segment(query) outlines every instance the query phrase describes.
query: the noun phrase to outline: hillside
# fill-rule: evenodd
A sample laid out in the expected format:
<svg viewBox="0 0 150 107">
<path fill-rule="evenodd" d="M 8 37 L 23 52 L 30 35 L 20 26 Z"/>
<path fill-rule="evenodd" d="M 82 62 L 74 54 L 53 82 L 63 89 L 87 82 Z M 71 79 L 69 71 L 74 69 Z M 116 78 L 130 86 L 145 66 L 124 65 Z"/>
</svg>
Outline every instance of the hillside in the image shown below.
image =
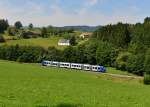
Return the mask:
<svg viewBox="0 0 150 107">
<path fill-rule="evenodd" d="M 8 40 L 4 43 L 1 43 L 0 45 L 10 45 L 8 46 L 19 44 L 21 46 L 40 46 L 46 48 L 50 47 L 51 46 L 56 47 L 58 49 L 63 49 L 66 47 L 64 46 L 58 46 L 58 41 L 63 37 L 51 37 L 47 38 L 39 38 L 25 39 L 12 40 Z"/>
<path fill-rule="evenodd" d="M 67 69 L 53 68 L 48 68 L 42 67 L 37 64 L 21 64 L 13 62 L 0 61 L 0 79 L 1 77 L 0 85 L 1 83 L 0 92 L 0 102 L 1 100 L 0 106 L 13 107 L 19 106 L 24 107 L 34 107 L 32 106 L 41 107 L 138 107 L 136 106 L 143 107 L 149 107 L 150 105 L 149 98 L 150 100 L 150 87 L 129 80 L 125 81 L 115 80 L 108 78 L 104 78 L 102 74 L 93 73 L 89 72 L 82 72 L 74 70 Z"/>
</svg>

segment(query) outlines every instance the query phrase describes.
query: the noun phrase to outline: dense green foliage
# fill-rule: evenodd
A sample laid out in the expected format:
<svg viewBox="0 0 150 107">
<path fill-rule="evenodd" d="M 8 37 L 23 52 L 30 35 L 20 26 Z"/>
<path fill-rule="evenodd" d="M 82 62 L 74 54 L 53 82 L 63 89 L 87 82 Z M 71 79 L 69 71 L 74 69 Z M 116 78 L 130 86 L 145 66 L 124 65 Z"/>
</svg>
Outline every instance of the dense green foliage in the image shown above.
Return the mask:
<svg viewBox="0 0 150 107">
<path fill-rule="evenodd" d="M 103 41 L 107 42 L 107 44 L 110 44 L 110 47 L 115 47 L 115 49 L 117 49 L 119 53 L 117 59 L 116 57 L 116 62 L 115 67 L 122 70 L 128 70 L 128 71 L 139 75 L 143 75 L 145 71 L 146 73 L 147 71 L 144 65 L 146 53 L 150 46 L 150 18 L 148 18 L 150 17 L 146 18 L 143 24 L 139 23 L 135 24 L 136 25 L 125 24 L 119 23 L 115 25 L 108 25 L 101 28 L 95 31 L 93 37 L 94 38 L 99 39 L 96 41 L 100 42 Z M 104 50 L 101 52 L 110 51 L 111 49 L 112 48 L 107 48 L 107 45 L 106 45 Z M 99 56 L 105 57 L 106 54 L 102 55 L 102 52 Z M 102 57 L 101 61 L 103 61 L 103 59 Z M 108 59 L 106 58 L 108 57 L 104 58 L 104 59 Z M 147 67 L 148 69 L 150 68 L 148 67 Z M 101 50 L 103 49 L 98 49 Z M 110 56 L 110 53 L 109 54 Z"/>
<path fill-rule="evenodd" d="M 145 84 L 150 84 L 150 50 L 149 48 L 146 54 L 144 66 L 146 72 L 144 76 L 146 78 L 144 80 Z"/>
<path fill-rule="evenodd" d="M 14 28 L 21 29 L 23 27 L 22 23 L 20 21 L 16 21 L 18 22 L 15 22 L 14 26 L 16 27 Z"/>
<path fill-rule="evenodd" d="M 27 46 L 18 46 L 20 45 L 12 46 L 0 46 L 0 59 L 4 59 L 9 60 L 23 62 L 41 62 L 42 60 L 46 60 L 61 61 L 72 62 L 95 64 L 104 64 L 107 66 L 108 66 L 114 63 L 114 57 L 112 57 L 116 55 L 116 50 L 112 49 L 111 51 L 105 51 L 101 54 L 103 55 L 105 54 L 107 58 L 103 58 L 102 62 L 100 62 L 101 57 L 99 48 L 97 51 L 98 45 L 100 49 L 100 47 L 104 47 L 105 44 L 104 42 L 104 45 L 100 44 L 99 45 L 96 43 L 91 42 L 87 44 L 83 44 L 75 47 L 71 46 L 67 47 L 63 50 L 59 50 L 54 47 L 50 47 L 47 49 L 41 48 L 43 47 Z M 94 39 L 93 41 L 95 41 Z"/>
<path fill-rule="evenodd" d="M 130 36 L 130 32 L 128 26 L 130 25 L 126 24 L 119 23 L 116 25 L 108 25 L 99 29 L 98 30 L 94 32 L 94 36 L 92 36 L 103 41 L 106 41 L 111 43 L 118 47 L 126 48 L 127 47 L 129 42 L 130 42 L 131 37 Z"/>
<path fill-rule="evenodd" d="M 74 35 L 69 38 L 71 46 L 72 45 L 76 45 L 76 37 Z"/>
<path fill-rule="evenodd" d="M 150 46 L 150 19 L 148 16 L 143 23 L 138 23 L 134 25 L 126 24 L 119 23 L 115 25 L 108 25 L 101 28 L 95 31 L 93 37 L 97 39 L 97 41 L 102 42 L 100 41 L 104 42 L 104 41 L 108 43 L 109 44 L 113 44 L 118 51 L 119 53 L 116 59 L 116 62 L 115 67 L 122 70 L 126 70 L 132 73 L 140 75 L 144 75 L 145 71 L 146 73 L 146 80 L 147 80 L 149 76 L 150 65 L 149 54 L 147 51 L 149 50 Z M 111 50 L 111 48 L 109 49 L 106 45 L 106 49 L 101 52 L 109 51 Z M 99 56 L 100 56 L 101 54 L 104 59 L 110 58 L 109 57 L 105 57 L 105 55 L 106 54 L 102 55 L 102 52 Z M 102 62 L 103 58 L 101 60 Z M 103 49 L 98 49 L 101 50 Z M 110 53 L 109 54 L 110 56 Z"/>
<path fill-rule="evenodd" d="M 4 33 L 4 32 L 9 26 L 8 21 L 3 19 L 4 20 L 0 20 L 0 33 Z"/>
<path fill-rule="evenodd" d="M 32 23 L 30 23 L 28 27 L 31 31 L 34 27 Z"/>
</svg>

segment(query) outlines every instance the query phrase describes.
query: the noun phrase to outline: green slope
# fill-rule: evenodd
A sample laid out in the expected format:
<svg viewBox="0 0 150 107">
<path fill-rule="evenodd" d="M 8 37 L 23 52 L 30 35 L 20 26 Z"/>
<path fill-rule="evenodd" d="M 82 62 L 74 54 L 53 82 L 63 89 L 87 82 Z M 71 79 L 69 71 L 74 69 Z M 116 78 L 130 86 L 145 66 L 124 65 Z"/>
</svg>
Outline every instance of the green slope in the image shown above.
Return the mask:
<svg viewBox="0 0 150 107">
<path fill-rule="evenodd" d="M 119 82 L 108 79 L 106 79 L 100 74 L 88 72 L 80 72 L 75 70 L 55 68 L 48 68 L 42 67 L 37 64 L 21 64 L 13 62 L 0 61 L 0 107 L 57 107 L 150 107 L 150 87 L 143 85 L 139 83 L 129 82 Z"/>
<path fill-rule="evenodd" d="M 14 45 L 18 44 L 22 46 L 40 46 L 46 48 L 50 47 L 48 46 L 53 46 L 57 48 L 58 49 L 63 49 L 66 47 L 64 46 L 58 46 L 58 41 L 62 38 L 60 37 L 51 37 L 49 38 L 38 38 L 26 39 L 12 40 L 6 41 L 6 43 L 1 43 L 0 45 Z"/>
</svg>

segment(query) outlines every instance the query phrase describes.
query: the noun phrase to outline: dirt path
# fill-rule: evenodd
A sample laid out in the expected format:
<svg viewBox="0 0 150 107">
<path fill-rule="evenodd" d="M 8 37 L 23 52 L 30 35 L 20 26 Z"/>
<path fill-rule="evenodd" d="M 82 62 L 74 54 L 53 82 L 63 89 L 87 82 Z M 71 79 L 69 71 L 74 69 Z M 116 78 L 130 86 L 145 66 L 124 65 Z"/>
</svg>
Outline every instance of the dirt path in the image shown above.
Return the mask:
<svg viewBox="0 0 150 107">
<path fill-rule="evenodd" d="M 139 79 L 143 79 L 143 77 L 137 76 L 131 76 L 118 74 L 105 73 L 106 75 L 114 77 L 123 78 L 128 78 Z"/>
</svg>

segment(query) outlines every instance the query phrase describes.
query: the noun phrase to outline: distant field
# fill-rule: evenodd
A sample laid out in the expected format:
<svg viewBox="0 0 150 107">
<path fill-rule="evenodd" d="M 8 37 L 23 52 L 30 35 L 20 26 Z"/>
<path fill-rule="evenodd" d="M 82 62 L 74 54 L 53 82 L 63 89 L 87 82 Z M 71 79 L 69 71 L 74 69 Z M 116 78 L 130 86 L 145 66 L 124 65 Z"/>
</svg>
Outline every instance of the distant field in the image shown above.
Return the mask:
<svg viewBox="0 0 150 107">
<path fill-rule="evenodd" d="M 87 72 L 82 72 L 74 70 L 57 68 L 50 68 L 42 67 L 38 64 L 21 64 L 13 62 L 4 61 L 0 61 L 0 107 L 150 107 L 150 86 L 146 86 L 141 83 L 136 82 L 132 81 L 117 81 L 109 78 L 104 74 L 95 73 Z"/>
<path fill-rule="evenodd" d="M 50 38 L 39 38 L 27 39 L 13 40 L 6 41 L 6 43 L 4 43 L 0 44 L 1 45 L 14 45 L 18 44 L 22 46 L 41 46 L 45 48 L 48 48 L 49 46 L 53 46 L 57 48 L 58 49 L 63 49 L 66 47 L 64 46 L 59 46 L 57 45 L 59 40 L 62 38 L 60 37 L 52 37 Z"/>
</svg>

